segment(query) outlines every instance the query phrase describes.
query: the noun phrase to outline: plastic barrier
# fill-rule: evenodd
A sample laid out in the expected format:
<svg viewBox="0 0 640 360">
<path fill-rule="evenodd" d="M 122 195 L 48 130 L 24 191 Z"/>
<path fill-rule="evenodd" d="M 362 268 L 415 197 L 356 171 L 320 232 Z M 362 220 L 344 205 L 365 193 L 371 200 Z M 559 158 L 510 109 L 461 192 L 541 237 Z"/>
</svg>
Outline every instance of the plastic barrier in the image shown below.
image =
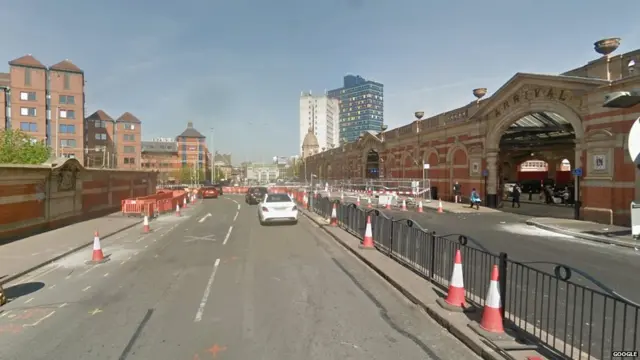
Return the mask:
<svg viewBox="0 0 640 360">
<path fill-rule="evenodd" d="M 122 201 L 122 212 L 123 216 L 138 216 L 142 217 L 146 216 L 153 217 L 155 214 L 155 210 L 156 200 L 145 200 L 127 199 Z"/>
</svg>

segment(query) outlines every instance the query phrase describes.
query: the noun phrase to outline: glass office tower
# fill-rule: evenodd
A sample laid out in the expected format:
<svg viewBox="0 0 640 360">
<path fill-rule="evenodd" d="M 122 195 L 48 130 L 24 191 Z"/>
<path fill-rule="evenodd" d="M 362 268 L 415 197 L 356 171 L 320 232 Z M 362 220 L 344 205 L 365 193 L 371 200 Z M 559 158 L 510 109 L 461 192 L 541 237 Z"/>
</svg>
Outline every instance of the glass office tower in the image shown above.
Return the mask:
<svg viewBox="0 0 640 360">
<path fill-rule="evenodd" d="M 339 130 L 340 134 L 340 144 L 356 141 L 362 133 L 368 130 L 379 132 L 383 124 L 383 84 L 367 80 L 357 75 L 346 75 L 343 81 L 343 87 L 328 92 L 329 96 L 340 100 Z"/>
</svg>

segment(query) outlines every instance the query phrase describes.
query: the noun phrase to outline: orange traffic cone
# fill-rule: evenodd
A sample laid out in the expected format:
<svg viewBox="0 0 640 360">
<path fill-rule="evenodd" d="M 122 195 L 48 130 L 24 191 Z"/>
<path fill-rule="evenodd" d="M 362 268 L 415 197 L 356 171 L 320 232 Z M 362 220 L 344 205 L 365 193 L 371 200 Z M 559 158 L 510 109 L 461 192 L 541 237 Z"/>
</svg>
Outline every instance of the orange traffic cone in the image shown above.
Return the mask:
<svg viewBox="0 0 640 360">
<path fill-rule="evenodd" d="M 388 210 L 392 209 L 391 208 L 391 200 L 390 198 L 386 198 L 388 199 L 386 204 L 385 207 Z"/>
<path fill-rule="evenodd" d="M 90 262 L 90 263 L 97 264 L 102 263 L 106 261 L 106 259 L 102 250 L 98 231 L 95 231 L 94 236 L 93 249 L 92 258 Z"/>
<path fill-rule="evenodd" d="M 407 211 L 406 201 L 403 198 L 402 203 L 401 210 L 403 211 Z"/>
<path fill-rule="evenodd" d="M 443 213 L 443 205 L 441 199 L 439 199 L 439 201 L 437 211 L 439 213 Z"/>
<path fill-rule="evenodd" d="M 359 248 L 364 249 L 375 249 L 373 237 L 372 232 L 371 217 L 369 216 L 371 215 L 367 216 L 367 222 L 362 244 L 359 245 Z"/>
<path fill-rule="evenodd" d="M 330 223 L 330 225 L 334 227 L 338 225 L 337 222 L 337 208 L 335 203 L 334 202 L 331 214 Z"/>
<path fill-rule="evenodd" d="M 149 233 L 150 231 L 150 229 L 148 217 L 147 215 L 144 216 L 143 225 L 143 232 L 145 233 Z"/>
<path fill-rule="evenodd" d="M 422 201 L 419 201 L 417 211 L 419 213 L 423 213 L 423 206 Z"/>
<path fill-rule="evenodd" d="M 466 307 L 465 294 L 461 253 L 459 249 L 456 252 L 454 265 L 448 291 L 448 295 L 445 301 L 450 305 L 463 308 Z"/>
<path fill-rule="evenodd" d="M 180 205 L 178 204 L 176 204 L 176 216 L 179 216 L 177 217 L 181 216 L 181 214 Z"/>
<path fill-rule="evenodd" d="M 188 207 L 187 204 L 187 200 L 186 195 L 183 199 L 183 208 L 187 208 Z"/>
<path fill-rule="evenodd" d="M 501 299 L 498 280 L 499 276 L 498 266 L 494 264 L 491 274 L 491 279 L 487 295 L 485 301 L 486 301 L 481 320 L 480 328 L 491 333 L 504 333 L 503 320 L 501 312 Z"/>
</svg>

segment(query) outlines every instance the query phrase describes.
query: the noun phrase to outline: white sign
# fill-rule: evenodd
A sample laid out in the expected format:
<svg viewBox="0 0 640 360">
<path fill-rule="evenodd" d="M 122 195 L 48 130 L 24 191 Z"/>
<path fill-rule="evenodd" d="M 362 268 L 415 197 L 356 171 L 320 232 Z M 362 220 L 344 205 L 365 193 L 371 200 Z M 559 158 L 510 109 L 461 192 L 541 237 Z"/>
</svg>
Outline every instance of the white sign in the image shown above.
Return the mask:
<svg viewBox="0 0 640 360">
<path fill-rule="evenodd" d="M 426 163 L 424 164 L 423 165 L 423 169 L 430 169 L 430 164 Z"/>
<path fill-rule="evenodd" d="M 640 117 L 633 124 L 629 133 L 628 142 L 628 150 L 632 160 L 633 160 L 636 165 L 640 166 Z"/>
</svg>

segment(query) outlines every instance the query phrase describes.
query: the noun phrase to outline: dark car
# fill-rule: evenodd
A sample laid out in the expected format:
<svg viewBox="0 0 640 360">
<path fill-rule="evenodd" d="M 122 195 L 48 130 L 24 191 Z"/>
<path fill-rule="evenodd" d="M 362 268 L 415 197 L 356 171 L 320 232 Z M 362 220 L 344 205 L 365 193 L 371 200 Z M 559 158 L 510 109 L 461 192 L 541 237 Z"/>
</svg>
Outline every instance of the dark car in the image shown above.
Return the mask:
<svg viewBox="0 0 640 360">
<path fill-rule="evenodd" d="M 212 186 L 218 189 L 219 195 L 224 195 L 223 190 L 223 185 L 219 183 L 217 184 L 215 184 Z"/>
<path fill-rule="evenodd" d="M 208 186 L 210 187 L 205 187 L 201 188 L 201 192 L 202 196 L 203 199 L 212 198 L 218 198 L 219 194 L 219 192 L 217 188 L 212 186 Z"/>
<path fill-rule="evenodd" d="M 252 187 L 250 188 L 249 188 L 245 196 L 245 201 L 247 204 L 254 205 L 258 204 L 260 201 L 264 199 L 264 197 L 268 192 L 267 188 L 265 187 Z"/>
</svg>

